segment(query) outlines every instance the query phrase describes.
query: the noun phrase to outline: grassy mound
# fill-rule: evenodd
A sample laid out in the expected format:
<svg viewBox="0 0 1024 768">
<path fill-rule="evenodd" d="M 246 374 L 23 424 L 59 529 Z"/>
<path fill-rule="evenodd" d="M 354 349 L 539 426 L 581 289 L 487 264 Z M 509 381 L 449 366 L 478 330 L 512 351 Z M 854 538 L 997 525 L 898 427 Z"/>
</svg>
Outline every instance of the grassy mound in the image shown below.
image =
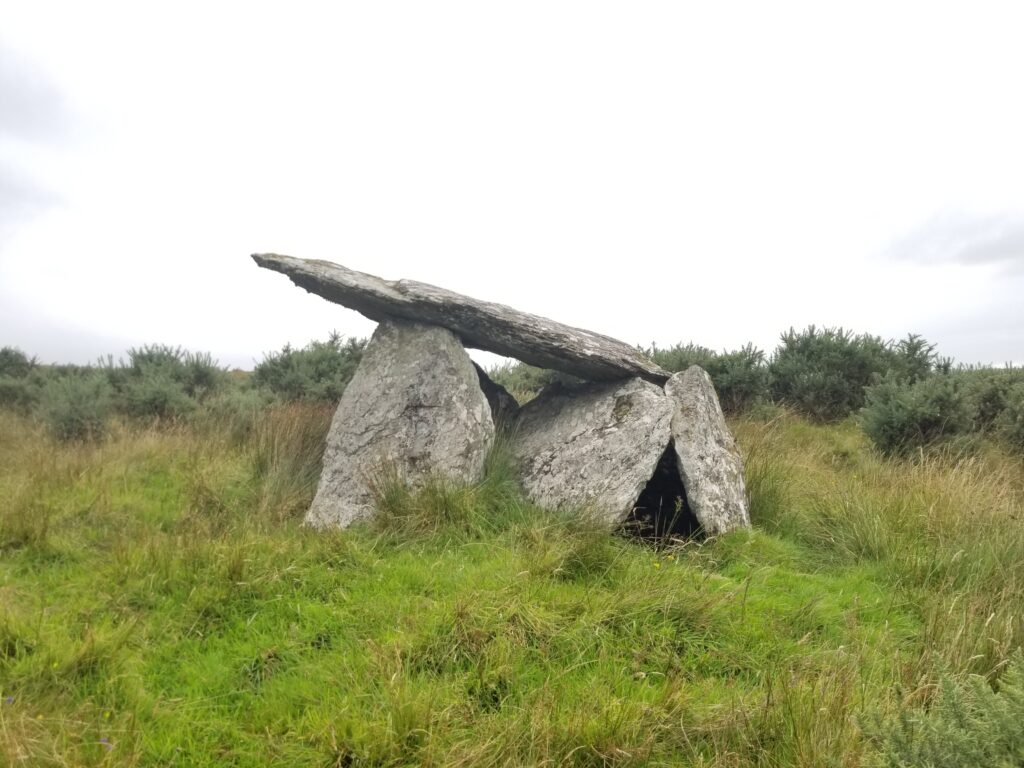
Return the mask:
<svg viewBox="0 0 1024 768">
<path fill-rule="evenodd" d="M 755 529 L 707 542 L 652 546 L 523 503 L 498 450 L 484 482 L 474 488 L 435 486 L 415 495 L 383 478 L 379 519 L 343 533 L 311 533 L 298 524 L 313 492 L 330 410 L 310 404 L 270 411 L 241 437 L 212 424 L 146 429 L 113 426 L 103 443 L 59 444 L 26 418 L 0 413 L 0 762 L 13 765 L 350 766 L 457 765 L 860 765 L 892 753 L 874 723 L 928 710 L 939 690 L 975 674 L 996 686 L 1024 637 L 1024 464 L 1001 453 L 926 456 L 899 462 L 880 459 L 851 422 L 821 427 L 786 414 L 733 423 L 746 458 Z"/>
</svg>

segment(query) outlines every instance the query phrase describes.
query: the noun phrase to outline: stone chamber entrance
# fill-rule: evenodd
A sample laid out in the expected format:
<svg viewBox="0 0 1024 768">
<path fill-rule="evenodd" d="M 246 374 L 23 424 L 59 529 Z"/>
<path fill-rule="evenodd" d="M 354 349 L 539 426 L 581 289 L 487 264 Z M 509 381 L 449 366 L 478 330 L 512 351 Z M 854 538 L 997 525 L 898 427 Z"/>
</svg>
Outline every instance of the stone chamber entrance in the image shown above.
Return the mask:
<svg viewBox="0 0 1024 768">
<path fill-rule="evenodd" d="M 701 527 L 688 503 L 674 447 L 671 442 L 662 455 L 651 477 L 637 499 L 632 510 L 620 527 L 621 533 L 650 541 L 663 541 L 669 539 L 689 539 L 702 537 Z"/>
</svg>

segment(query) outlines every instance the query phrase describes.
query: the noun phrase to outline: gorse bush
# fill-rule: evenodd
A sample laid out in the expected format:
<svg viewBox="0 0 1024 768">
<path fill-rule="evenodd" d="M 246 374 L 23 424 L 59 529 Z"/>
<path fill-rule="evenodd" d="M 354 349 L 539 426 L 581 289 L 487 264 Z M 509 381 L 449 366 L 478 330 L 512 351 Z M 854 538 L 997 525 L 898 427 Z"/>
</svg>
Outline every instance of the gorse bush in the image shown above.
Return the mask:
<svg viewBox="0 0 1024 768">
<path fill-rule="evenodd" d="M 867 730 L 875 739 L 877 752 L 870 763 L 879 768 L 910 768 L 918 766 L 933 768 L 960 768 L 964 766 L 1024 766 L 1024 656 L 1019 651 L 999 681 L 998 690 L 994 690 L 984 677 L 975 675 L 959 681 L 947 674 L 942 678 L 937 699 L 930 711 L 902 710 L 896 718 L 867 726 Z"/>
<path fill-rule="evenodd" d="M 720 354 L 712 363 L 707 372 L 711 375 L 724 410 L 730 413 L 739 413 L 768 398 L 769 390 L 769 374 L 766 366 L 764 353 L 749 343 L 741 349 Z"/>
<path fill-rule="evenodd" d="M 1017 386 L 1024 384 L 1024 370 L 1010 367 L 1000 369 L 967 367 L 956 370 L 952 373 L 961 381 L 967 406 L 970 412 L 973 431 L 994 433 L 998 430 L 1003 412 L 1009 407 L 1011 399 L 1011 391 Z"/>
<path fill-rule="evenodd" d="M 17 379 L 26 377 L 37 365 L 36 358 L 30 358 L 18 348 L 6 347 L 0 348 L 0 377 L 9 377 Z"/>
<path fill-rule="evenodd" d="M 1006 394 L 1005 408 L 999 417 L 997 423 L 998 433 L 1008 445 L 1024 455 L 1024 381 L 1014 385 Z"/>
<path fill-rule="evenodd" d="M 889 350 L 888 361 L 888 372 L 898 380 L 912 384 L 925 378 L 938 368 L 940 364 L 935 351 L 935 345 L 929 343 L 918 334 L 909 334 L 906 338 L 894 344 L 887 345 Z M 948 362 L 943 364 L 948 367 Z"/>
<path fill-rule="evenodd" d="M 954 436 L 966 433 L 971 425 L 970 416 L 964 400 L 959 381 L 951 375 L 936 375 L 907 385 L 890 375 L 887 379 L 867 389 L 867 403 L 860 415 L 860 422 L 866 434 L 884 454 L 904 454 Z"/>
<path fill-rule="evenodd" d="M 27 412 L 38 402 L 40 393 L 39 384 L 27 377 L 0 376 L 0 407 L 8 408 L 16 411 Z"/>
<path fill-rule="evenodd" d="M 22 411 L 28 411 L 38 399 L 38 385 L 29 378 L 37 366 L 35 358 L 30 358 L 20 350 L 12 347 L 3 347 L 0 351 L 0 406 Z"/>
<path fill-rule="evenodd" d="M 69 376 L 48 381 L 43 388 L 41 400 L 41 412 L 51 434 L 59 440 L 94 440 L 104 437 L 108 417 L 112 406 L 112 390 L 106 379 L 101 375 L 94 373 L 82 376 Z"/>
<path fill-rule="evenodd" d="M 780 345 L 773 356 L 770 366 L 772 396 L 776 401 L 788 404 L 813 418 L 826 421 L 844 418 L 865 404 L 865 387 L 891 367 L 892 356 L 890 348 L 878 336 L 856 335 L 842 328 L 817 328 L 813 325 L 800 332 L 791 329 L 782 335 Z"/>
<path fill-rule="evenodd" d="M 882 452 L 888 454 L 902 454 L 964 435 L 963 447 L 972 447 L 983 437 L 1001 441 L 1011 449 L 1019 451 L 1024 447 L 1021 424 L 1023 407 L 1024 377 L 1019 369 L 960 368 L 943 373 L 937 372 L 928 377 L 910 381 L 899 378 L 890 372 L 883 380 L 866 390 L 867 403 L 859 419 L 866 433 Z"/>
<path fill-rule="evenodd" d="M 693 365 L 698 365 L 710 374 L 723 409 L 730 413 L 739 413 L 769 397 L 769 374 L 764 353 L 750 343 L 737 350 L 718 353 L 705 347 L 689 343 L 685 345 L 678 344 L 662 350 L 653 344 L 645 353 L 656 363 L 666 370 L 672 372 L 683 371 Z"/>
<path fill-rule="evenodd" d="M 127 378 L 121 384 L 119 403 L 121 410 L 129 416 L 141 418 L 152 418 L 173 419 L 184 415 L 196 408 L 196 401 L 188 395 L 182 382 L 174 378 L 173 373 L 165 368 L 155 367 L 145 369 L 138 374 Z"/>
<path fill-rule="evenodd" d="M 335 403 L 340 397 L 359 364 L 366 344 L 366 339 L 344 338 L 334 331 L 326 342 L 314 341 L 301 349 L 296 349 L 287 344 L 281 351 L 267 354 L 262 362 L 256 365 L 253 378 L 255 384 L 268 389 L 281 398 L 287 400 L 315 400 Z"/>
<path fill-rule="evenodd" d="M 912 383 L 928 377 L 936 366 L 935 347 L 913 333 L 895 344 L 870 335 L 857 335 L 843 329 L 809 327 L 801 331 L 791 329 L 782 335 L 780 345 L 769 362 L 763 351 L 750 344 L 737 350 L 718 353 L 706 347 L 690 343 L 661 349 L 654 345 L 643 351 L 657 364 L 669 371 L 681 371 L 692 365 L 701 366 L 711 377 L 725 412 L 740 413 L 761 402 L 771 400 L 788 405 L 814 418 L 825 421 L 844 418 L 863 406 L 866 388 L 882 375 L 890 375 L 900 382 Z"/>
<path fill-rule="evenodd" d="M 193 353 L 178 347 L 160 344 L 154 344 L 129 349 L 127 361 L 114 362 L 111 357 L 100 361 L 100 367 L 113 388 L 115 406 L 123 415 L 140 419 L 177 419 L 193 411 L 200 403 L 226 386 L 228 377 L 208 353 Z"/>
<path fill-rule="evenodd" d="M 685 344 L 676 344 L 667 348 L 660 348 L 652 342 L 651 348 L 641 350 L 657 364 L 666 370 L 672 372 L 684 371 L 693 365 L 697 365 L 709 371 L 719 355 L 713 349 L 689 342 Z"/>
<path fill-rule="evenodd" d="M 964 449 L 995 439 L 1016 450 L 1024 450 L 1021 395 L 1024 373 L 1019 369 L 954 367 L 951 360 L 937 358 L 934 345 L 913 333 L 897 343 L 837 328 L 808 327 L 801 331 L 788 330 L 770 359 L 754 345 L 718 352 L 693 343 L 640 349 L 659 365 L 672 373 L 697 364 L 710 374 L 724 412 L 735 415 L 784 406 L 820 421 L 838 420 L 862 411 L 859 421 L 880 450 L 887 454 L 902 453 L 964 434 Z M 44 390 L 51 381 L 100 375 L 110 384 L 108 408 L 128 420 L 177 422 L 187 418 L 195 424 L 218 424 L 239 441 L 248 438 L 258 411 L 275 403 L 303 401 L 334 404 L 338 401 L 361 361 L 366 341 L 332 333 L 327 340 L 267 353 L 252 374 L 224 371 L 209 353 L 196 353 L 160 343 L 131 348 L 125 361 L 108 357 L 96 366 L 42 365 L 15 347 L 0 348 L 0 408 L 25 414 L 42 413 Z M 493 366 L 487 374 L 523 404 L 550 383 L 579 381 L 572 376 L 515 361 Z"/>
</svg>

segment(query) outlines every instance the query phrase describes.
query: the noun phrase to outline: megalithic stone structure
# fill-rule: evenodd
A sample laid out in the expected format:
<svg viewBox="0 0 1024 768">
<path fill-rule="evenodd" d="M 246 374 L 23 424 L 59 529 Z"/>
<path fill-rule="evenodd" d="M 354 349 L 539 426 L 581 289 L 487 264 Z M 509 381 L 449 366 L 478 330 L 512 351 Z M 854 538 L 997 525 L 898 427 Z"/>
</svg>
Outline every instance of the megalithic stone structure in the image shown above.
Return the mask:
<svg viewBox="0 0 1024 768">
<path fill-rule="evenodd" d="M 686 535 L 698 531 L 712 536 L 750 525 L 742 462 L 708 374 L 697 366 L 671 376 L 628 344 L 602 335 L 414 281 L 389 281 L 330 263 L 262 253 L 252 257 L 260 266 L 284 273 L 304 289 L 355 310 L 380 323 L 338 407 L 328 437 L 321 480 L 306 521 L 313 526 L 344 526 L 374 514 L 374 479 L 393 469 L 414 486 L 435 475 L 470 484 L 480 478 L 498 427 L 508 431 L 525 494 L 541 507 L 574 509 L 616 525 L 631 525 L 660 534 Z M 470 360 L 463 346 L 487 350 L 578 377 L 583 383 L 553 385 L 522 407 Z"/>
<path fill-rule="evenodd" d="M 389 281 L 326 261 L 307 260 L 275 254 L 254 254 L 252 258 L 259 266 L 286 274 L 296 285 L 328 300 L 353 309 L 373 320 L 401 319 L 444 327 L 453 332 L 467 346 L 515 358 L 536 366 L 560 371 L 587 380 L 614 380 L 636 376 L 661 385 L 671 376 L 630 345 L 613 338 L 520 311 L 501 304 L 482 301 L 428 284 L 410 280 Z"/>
</svg>

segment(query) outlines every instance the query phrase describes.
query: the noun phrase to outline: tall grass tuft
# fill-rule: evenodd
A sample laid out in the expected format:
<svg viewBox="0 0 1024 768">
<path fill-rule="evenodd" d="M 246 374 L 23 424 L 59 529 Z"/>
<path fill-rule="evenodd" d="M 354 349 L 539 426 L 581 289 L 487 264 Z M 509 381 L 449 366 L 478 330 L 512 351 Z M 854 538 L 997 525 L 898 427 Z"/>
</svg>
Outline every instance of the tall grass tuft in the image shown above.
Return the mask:
<svg viewBox="0 0 1024 768">
<path fill-rule="evenodd" d="M 412 486 L 395 463 L 381 463 L 369 479 L 376 506 L 374 524 L 379 530 L 404 536 L 427 535 L 442 535 L 457 539 L 479 538 L 506 528 L 512 523 L 522 518 L 526 508 L 520 496 L 507 436 L 499 433 L 485 461 L 482 479 L 474 484 L 466 485 L 438 476 L 430 476 Z"/>
<path fill-rule="evenodd" d="M 258 484 L 257 512 L 262 517 L 277 521 L 294 518 L 308 508 L 315 492 L 320 473 L 326 437 L 330 424 L 333 409 L 324 403 L 290 403 L 269 409 L 257 423 L 252 436 L 250 454 L 254 477 Z"/>
</svg>

